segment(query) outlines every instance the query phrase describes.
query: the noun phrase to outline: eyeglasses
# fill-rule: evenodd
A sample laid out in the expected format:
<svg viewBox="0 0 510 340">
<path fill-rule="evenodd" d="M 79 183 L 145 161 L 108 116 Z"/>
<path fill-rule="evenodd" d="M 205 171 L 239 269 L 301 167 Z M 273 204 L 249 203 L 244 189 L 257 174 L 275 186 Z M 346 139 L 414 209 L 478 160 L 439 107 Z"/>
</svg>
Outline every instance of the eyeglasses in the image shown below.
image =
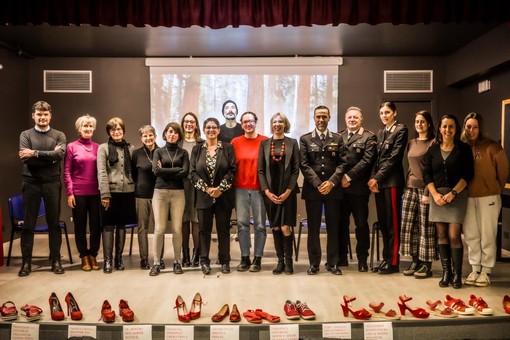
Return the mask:
<svg viewBox="0 0 510 340">
<path fill-rule="evenodd" d="M 241 123 L 246 125 L 247 124 L 254 124 L 257 122 L 254 120 L 245 120 L 247 121 L 244 121 Z"/>
<path fill-rule="evenodd" d="M 197 122 L 194 120 L 184 120 L 183 123 L 188 124 L 194 124 Z"/>
<path fill-rule="evenodd" d="M 207 126 L 206 125 L 205 130 L 216 130 L 219 128 L 216 126 Z"/>
</svg>

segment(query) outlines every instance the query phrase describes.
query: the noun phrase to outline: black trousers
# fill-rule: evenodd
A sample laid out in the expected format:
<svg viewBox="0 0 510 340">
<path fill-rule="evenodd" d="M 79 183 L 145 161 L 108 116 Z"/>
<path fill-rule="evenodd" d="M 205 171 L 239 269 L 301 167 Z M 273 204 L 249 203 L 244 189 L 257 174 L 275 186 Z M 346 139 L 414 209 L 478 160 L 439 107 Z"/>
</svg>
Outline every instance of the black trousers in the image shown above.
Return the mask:
<svg viewBox="0 0 510 340">
<path fill-rule="evenodd" d="M 347 257 L 350 226 L 350 216 L 352 214 L 355 225 L 356 245 L 356 252 L 358 260 L 365 260 L 368 258 L 370 245 L 370 233 L 368 221 L 369 209 L 368 210 L 369 195 L 359 195 L 344 192 L 344 198 L 340 206 L 341 214 L 341 221 L 340 225 L 341 235 L 340 239 L 347 241 L 340 244 L 340 257 L 344 256 Z"/>
<path fill-rule="evenodd" d="M 100 245 L 101 235 L 101 228 L 100 215 L 101 207 L 100 194 L 95 195 L 76 195 L 75 198 L 76 204 L 72 211 L 75 230 L 75 239 L 77 248 L 81 258 L 85 256 L 97 256 Z M 87 219 L 90 232 L 90 246 L 87 246 Z"/>
<path fill-rule="evenodd" d="M 62 241 L 62 234 L 59 222 L 60 218 L 61 184 L 60 182 L 33 184 L 35 183 L 22 182 L 22 193 L 25 218 L 24 223 L 25 227 L 22 231 L 20 241 L 22 256 L 24 262 L 31 262 L 34 240 L 34 231 L 42 198 L 44 202 L 46 214 L 45 218 L 48 225 L 49 233 L 50 260 L 55 261 L 60 261 L 60 249 Z"/>
<path fill-rule="evenodd" d="M 206 264 L 210 264 L 210 260 L 209 256 L 211 241 L 211 236 L 213 224 L 213 218 L 215 219 L 219 250 L 218 253 L 220 264 L 229 264 L 230 260 L 230 220 L 232 209 L 227 209 L 214 203 L 211 208 L 203 209 L 197 209 L 197 213 L 199 222 L 200 252 L 200 262 Z"/>
<path fill-rule="evenodd" d="M 320 241 L 320 231 L 323 208 L 324 206 L 324 212 L 327 236 L 326 257 L 328 265 L 336 265 L 339 261 L 339 245 L 345 241 L 340 241 L 340 210 L 341 200 L 306 200 L 305 203 L 307 216 L 308 230 L 307 248 L 310 265 L 319 266 L 321 261 L 322 253 Z"/>
<path fill-rule="evenodd" d="M 401 220 L 401 212 L 403 188 L 399 187 L 392 187 L 380 189 L 380 192 L 375 194 L 378 221 L 380 230 L 383 238 L 383 259 L 389 264 L 395 266 L 399 265 L 400 228 Z"/>
</svg>

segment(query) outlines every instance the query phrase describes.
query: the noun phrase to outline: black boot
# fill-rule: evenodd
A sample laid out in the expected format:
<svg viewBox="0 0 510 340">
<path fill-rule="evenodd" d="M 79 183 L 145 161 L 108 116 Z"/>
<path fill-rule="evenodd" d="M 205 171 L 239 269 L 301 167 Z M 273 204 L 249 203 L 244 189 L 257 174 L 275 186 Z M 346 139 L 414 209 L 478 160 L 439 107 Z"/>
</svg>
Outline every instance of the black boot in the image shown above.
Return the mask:
<svg viewBox="0 0 510 340">
<path fill-rule="evenodd" d="M 191 266 L 190 255 L 190 253 L 189 248 L 183 248 L 183 253 L 182 266 L 186 268 Z"/>
<path fill-rule="evenodd" d="M 439 282 L 439 286 L 442 287 L 448 287 L 451 281 L 451 261 L 450 248 L 449 244 L 439 244 L 439 250 L 441 263 L 443 271 L 442 278 Z"/>
<path fill-rule="evenodd" d="M 454 289 L 458 289 L 462 287 L 462 276 L 463 254 L 463 248 L 451 248 L 452 265 L 453 271 L 452 286 Z"/>
<path fill-rule="evenodd" d="M 274 245 L 275 246 L 276 254 L 278 259 L 278 263 L 276 267 L 272 270 L 273 275 L 277 275 L 283 273 L 285 268 L 284 259 L 283 235 L 281 231 L 282 230 L 274 230 L 272 231 L 273 235 Z"/>
<path fill-rule="evenodd" d="M 249 256 L 243 256 L 242 255 L 241 260 L 240 264 L 237 267 L 237 271 L 241 272 L 245 272 L 246 271 L 250 268 L 251 262 L 249 258 Z"/>
<path fill-rule="evenodd" d="M 123 251 L 126 237 L 126 229 L 124 228 L 118 228 L 116 229 L 115 238 L 115 256 L 114 263 L 115 269 L 120 270 L 124 270 L 125 268 L 122 258 Z"/>
<path fill-rule="evenodd" d="M 193 267 L 197 267 L 199 266 L 199 262 L 200 252 L 198 248 L 193 248 L 192 256 L 191 261 L 191 266 Z"/>
<path fill-rule="evenodd" d="M 106 273 L 110 273 L 112 272 L 113 250 L 113 242 L 114 232 L 112 231 L 108 231 L 104 230 L 102 234 L 103 248 L 104 263 L 103 272 Z"/>
<path fill-rule="evenodd" d="M 285 274 L 289 275 L 294 273 L 293 266 L 293 254 L 292 239 L 292 235 L 288 235 L 290 236 L 284 236 L 284 240 L 285 266 L 285 271 L 284 269 Z"/>
<path fill-rule="evenodd" d="M 249 269 L 250 272 L 259 272 L 261 269 L 261 258 L 260 256 L 256 256 L 255 255 L 254 260 Z"/>
</svg>

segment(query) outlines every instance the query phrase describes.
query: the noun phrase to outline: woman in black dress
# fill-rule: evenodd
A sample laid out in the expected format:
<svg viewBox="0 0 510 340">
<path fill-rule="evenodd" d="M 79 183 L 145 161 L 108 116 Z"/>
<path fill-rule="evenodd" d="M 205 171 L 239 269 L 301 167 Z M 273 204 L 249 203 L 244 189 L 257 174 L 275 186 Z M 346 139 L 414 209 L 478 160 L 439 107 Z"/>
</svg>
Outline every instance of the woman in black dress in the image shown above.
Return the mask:
<svg viewBox="0 0 510 340">
<path fill-rule="evenodd" d="M 297 183 L 299 172 L 299 155 L 298 144 L 296 140 L 285 136 L 284 133 L 288 133 L 290 129 L 290 123 L 287 117 L 281 113 L 277 113 L 272 116 L 270 121 L 272 137 L 262 142 L 260 149 L 258 163 L 258 170 L 261 189 L 264 193 L 264 202 L 271 227 L 272 227 L 275 247 L 278 259 L 278 263 L 272 274 L 293 274 L 293 263 L 292 232 L 291 227 L 296 225 L 297 202 L 296 197 L 299 190 Z"/>
</svg>

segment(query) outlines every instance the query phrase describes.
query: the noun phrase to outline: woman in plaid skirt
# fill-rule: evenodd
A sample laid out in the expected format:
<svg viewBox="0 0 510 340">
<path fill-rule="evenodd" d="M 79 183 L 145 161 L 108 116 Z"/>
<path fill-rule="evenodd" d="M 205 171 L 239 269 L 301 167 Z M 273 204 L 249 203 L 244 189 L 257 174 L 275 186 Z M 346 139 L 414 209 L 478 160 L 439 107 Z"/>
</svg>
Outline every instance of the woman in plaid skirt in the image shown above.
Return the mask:
<svg viewBox="0 0 510 340">
<path fill-rule="evenodd" d="M 415 138 L 409 141 L 407 146 L 408 154 L 407 154 L 409 166 L 403 198 L 402 207 L 401 246 L 401 256 L 412 256 L 412 261 L 408 269 L 403 271 L 404 276 L 413 276 L 418 279 L 432 277 L 431 266 L 432 262 L 436 257 L 435 237 L 436 237 L 434 224 L 429 222 L 428 216 L 429 212 L 429 202 L 428 191 L 423 180 L 423 173 L 424 169 L 423 158 L 429 147 L 433 143 L 435 135 L 433 122 L 431 114 L 427 111 L 421 111 L 415 114 Z"/>
</svg>

